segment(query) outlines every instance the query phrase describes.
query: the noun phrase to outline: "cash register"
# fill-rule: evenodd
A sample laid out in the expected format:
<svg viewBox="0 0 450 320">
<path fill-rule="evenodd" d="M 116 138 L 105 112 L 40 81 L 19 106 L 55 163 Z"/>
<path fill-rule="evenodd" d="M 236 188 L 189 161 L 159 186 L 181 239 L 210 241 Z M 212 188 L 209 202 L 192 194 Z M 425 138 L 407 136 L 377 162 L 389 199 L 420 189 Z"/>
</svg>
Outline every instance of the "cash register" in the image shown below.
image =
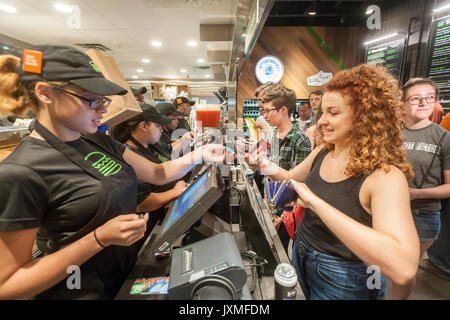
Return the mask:
<svg viewBox="0 0 450 320">
<path fill-rule="evenodd" d="M 208 298 L 223 299 L 240 299 L 244 296 L 249 298 L 248 289 L 245 285 L 247 277 L 238 248 L 233 237 L 230 233 L 223 233 L 173 250 L 171 264 L 168 294 L 170 299 L 196 299 L 203 300 Z M 222 177 L 219 173 L 216 165 L 212 164 L 202 168 L 197 175 L 197 179 L 191 183 L 184 193 L 171 204 L 158 234 L 150 247 L 150 251 L 157 256 L 171 251 L 173 245 L 222 195 L 225 189 Z"/>
<path fill-rule="evenodd" d="M 190 227 L 202 217 L 205 213 L 222 195 L 226 187 L 221 177 L 215 164 L 210 164 L 202 168 L 197 175 L 197 179 L 191 183 L 181 196 L 172 202 L 166 215 L 161 225 L 159 233 L 155 238 L 149 249 L 156 255 L 163 254 L 170 251 L 172 246 L 184 233 L 188 231 Z"/>
</svg>

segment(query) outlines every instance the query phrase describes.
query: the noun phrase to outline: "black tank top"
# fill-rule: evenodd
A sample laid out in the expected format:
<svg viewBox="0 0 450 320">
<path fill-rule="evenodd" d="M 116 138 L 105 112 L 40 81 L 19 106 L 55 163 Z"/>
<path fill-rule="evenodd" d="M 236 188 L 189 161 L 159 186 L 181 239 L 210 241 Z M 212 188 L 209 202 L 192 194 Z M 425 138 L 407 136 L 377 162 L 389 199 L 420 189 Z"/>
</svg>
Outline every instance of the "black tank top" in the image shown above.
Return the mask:
<svg viewBox="0 0 450 320">
<path fill-rule="evenodd" d="M 310 173 L 305 182 L 312 192 L 329 204 L 355 220 L 369 227 L 372 227 L 372 217 L 362 206 L 359 199 L 359 195 L 361 187 L 367 176 L 350 177 L 342 181 L 330 183 L 324 180 L 320 177 L 319 171 L 324 158 L 329 150 L 321 150 L 317 155 L 313 163 Z M 306 209 L 304 217 L 300 221 L 297 227 L 297 232 L 305 244 L 312 249 L 322 253 L 349 260 L 356 261 L 361 261 L 358 257 L 353 254 L 334 234 L 311 209 Z"/>
</svg>

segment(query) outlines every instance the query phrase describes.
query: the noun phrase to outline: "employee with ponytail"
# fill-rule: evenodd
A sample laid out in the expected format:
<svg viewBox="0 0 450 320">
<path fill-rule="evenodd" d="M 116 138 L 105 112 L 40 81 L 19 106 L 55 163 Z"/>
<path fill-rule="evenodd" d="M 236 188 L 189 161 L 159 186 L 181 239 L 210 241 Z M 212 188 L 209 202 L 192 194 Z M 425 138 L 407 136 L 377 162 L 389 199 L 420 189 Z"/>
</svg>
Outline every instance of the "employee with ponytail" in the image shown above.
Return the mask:
<svg viewBox="0 0 450 320">
<path fill-rule="evenodd" d="M 136 260 L 137 252 L 135 243 L 144 236 L 148 217 L 141 218 L 136 214 L 137 180 L 157 184 L 165 184 L 180 178 L 203 160 L 220 162 L 225 158 L 223 147 L 215 145 L 204 146 L 181 158 L 161 164 L 155 164 L 142 157 L 106 135 L 96 133 L 110 100 L 106 96 L 126 94 L 126 90 L 106 79 L 88 56 L 74 48 L 62 45 L 41 45 L 25 50 L 21 61 L 13 56 L 0 56 L 0 110 L 18 114 L 29 108 L 33 108 L 37 116 L 33 132 L 22 140 L 14 152 L 0 164 L 0 179 L 2 186 L 0 197 L 0 299 L 20 299 L 32 297 L 48 299 L 111 299 L 115 296 Z M 68 289 L 65 279 L 73 265 L 80 268 L 81 289 Z M 34 242 L 45 255 L 33 260 L 31 254 Z"/>
</svg>

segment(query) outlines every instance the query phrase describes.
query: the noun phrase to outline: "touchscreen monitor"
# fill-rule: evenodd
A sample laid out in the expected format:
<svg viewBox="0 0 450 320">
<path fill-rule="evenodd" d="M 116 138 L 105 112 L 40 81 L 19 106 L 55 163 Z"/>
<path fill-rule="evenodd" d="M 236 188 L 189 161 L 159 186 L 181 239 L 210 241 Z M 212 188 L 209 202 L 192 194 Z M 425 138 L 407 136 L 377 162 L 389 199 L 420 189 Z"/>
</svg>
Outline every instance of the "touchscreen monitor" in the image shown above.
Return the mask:
<svg viewBox="0 0 450 320">
<path fill-rule="evenodd" d="M 163 253 L 169 249 L 173 242 L 179 239 L 195 222 L 199 220 L 202 216 L 223 194 L 225 187 L 223 180 L 217 169 L 217 165 L 209 165 L 203 169 L 196 180 L 184 191 L 182 195 L 172 202 L 163 222 L 159 233 L 151 246 L 151 251 L 157 253 Z"/>
</svg>

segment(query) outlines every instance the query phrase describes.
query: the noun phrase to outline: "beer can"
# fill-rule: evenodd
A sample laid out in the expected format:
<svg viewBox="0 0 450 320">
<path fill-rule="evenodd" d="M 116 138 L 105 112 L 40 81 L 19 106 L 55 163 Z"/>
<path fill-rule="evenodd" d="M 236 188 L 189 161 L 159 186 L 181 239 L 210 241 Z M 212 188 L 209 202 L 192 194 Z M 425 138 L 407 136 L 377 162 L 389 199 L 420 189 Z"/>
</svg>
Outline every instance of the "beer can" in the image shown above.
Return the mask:
<svg viewBox="0 0 450 320">
<path fill-rule="evenodd" d="M 293 266 L 286 263 L 282 263 L 277 265 L 274 273 L 275 291 L 275 300 L 295 300 L 297 294 L 296 290 L 297 278 L 296 272 Z"/>
</svg>

